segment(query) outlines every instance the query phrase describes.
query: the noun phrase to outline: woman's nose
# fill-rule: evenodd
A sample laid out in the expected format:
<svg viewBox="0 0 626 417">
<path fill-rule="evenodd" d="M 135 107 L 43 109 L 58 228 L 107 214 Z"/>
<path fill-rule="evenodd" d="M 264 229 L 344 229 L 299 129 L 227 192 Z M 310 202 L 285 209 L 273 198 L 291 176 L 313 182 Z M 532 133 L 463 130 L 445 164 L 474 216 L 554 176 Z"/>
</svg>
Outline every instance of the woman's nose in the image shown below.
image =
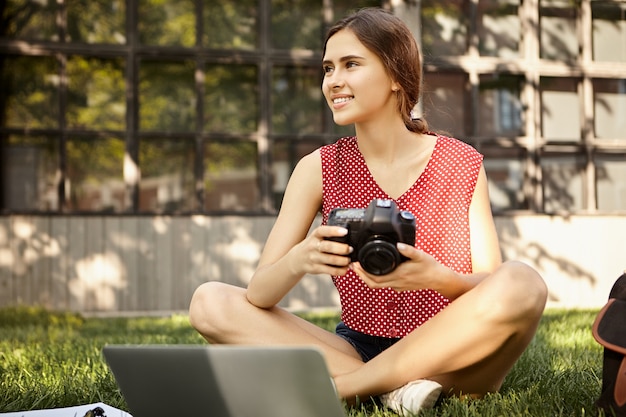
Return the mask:
<svg viewBox="0 0 626 417">
<path fill-rule="evenodd" d="M 335 90 L 340 88 L 343 87 L 344 83 L 343 78 L 339 75 L 337 73 L 333 73 L 333 74 L 328 81 L 328 85 L 329 85 L 331 89 Z"/>
</svg>

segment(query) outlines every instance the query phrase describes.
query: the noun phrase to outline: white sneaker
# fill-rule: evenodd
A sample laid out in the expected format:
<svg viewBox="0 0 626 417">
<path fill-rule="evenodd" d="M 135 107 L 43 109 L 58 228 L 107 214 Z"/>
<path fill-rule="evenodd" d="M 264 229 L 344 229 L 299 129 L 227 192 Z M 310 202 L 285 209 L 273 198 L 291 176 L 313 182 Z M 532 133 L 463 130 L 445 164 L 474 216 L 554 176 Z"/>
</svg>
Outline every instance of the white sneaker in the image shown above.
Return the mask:
<svg viewBox="0 0 626 417">
<path fill-rule="evenodd" d="M 403 417 L 407 411 L 412 415 L 417 414 L 419 410 L 432 408 L 438 399 L 442 389 L 442 386 L 436 382 L 423 379 L 410 382 L 403 386 L 380 396 L 380 399 L 383 405 L 391 409 Z"/>
</svg>

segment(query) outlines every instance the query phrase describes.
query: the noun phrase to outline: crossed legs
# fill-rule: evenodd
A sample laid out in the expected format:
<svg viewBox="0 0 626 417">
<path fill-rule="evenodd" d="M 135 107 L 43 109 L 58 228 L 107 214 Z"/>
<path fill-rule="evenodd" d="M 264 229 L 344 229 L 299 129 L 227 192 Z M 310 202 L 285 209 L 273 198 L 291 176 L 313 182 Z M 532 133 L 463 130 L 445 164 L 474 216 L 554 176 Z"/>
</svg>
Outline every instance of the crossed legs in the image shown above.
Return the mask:
<svg viewBox="0 0 626 417">
<path fill-rule="evenodd" d="M 433 318 L 369 362 L 363 363 L 354 348 L 343 339 L 279 308 L 260 309 L 247 302 L 244 289 L 213 282 L 204 284 L 195 292 L 190 305 L 190 322 L 210 343 L 229 344 L 315 345 L 322 350 L 341 397 L 350 400 L 356 397 L 365 398 L 392 390 L 416 379 L 432 379 L 442 384 L 444 392 L 479 396 L 499 389 L 506 375 L 525 349 L 535 333 L 546 302 L 547 290 L 543 281 L 534 270 L 521 263 L 507 262 L 472 290 L 457 299 Z"/>
</svg>

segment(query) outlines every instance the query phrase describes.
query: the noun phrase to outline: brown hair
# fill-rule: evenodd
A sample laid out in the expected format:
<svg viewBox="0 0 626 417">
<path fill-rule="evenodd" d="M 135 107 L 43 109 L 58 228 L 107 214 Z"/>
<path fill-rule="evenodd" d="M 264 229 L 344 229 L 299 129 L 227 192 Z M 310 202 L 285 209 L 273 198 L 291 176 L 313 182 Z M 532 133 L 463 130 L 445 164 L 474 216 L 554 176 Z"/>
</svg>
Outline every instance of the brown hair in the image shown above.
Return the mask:
<svg viewBox="0 0 626 417">
<path fill-rule="evenodd" d="M 411 131 L 419 133 L 426 133 L 429 129 L 427 123 L 421 119 L 412 118 L 412 110 L 419 100 L 422 81 L 422 68 L 420 52 L 416 42 L 411 32 L 401 19 L 382 9 L 376 8 L 364 8 L 342 19 L 329 29 L 324 45 L 324 56 L 328 40 L 335 34 L 344 29 L 352 31 L 361 43 L 381 59 L 389 75 L 401 87 L 397 93 L 399 111 L 402 115 L 406 127 Z"/>
</svg>

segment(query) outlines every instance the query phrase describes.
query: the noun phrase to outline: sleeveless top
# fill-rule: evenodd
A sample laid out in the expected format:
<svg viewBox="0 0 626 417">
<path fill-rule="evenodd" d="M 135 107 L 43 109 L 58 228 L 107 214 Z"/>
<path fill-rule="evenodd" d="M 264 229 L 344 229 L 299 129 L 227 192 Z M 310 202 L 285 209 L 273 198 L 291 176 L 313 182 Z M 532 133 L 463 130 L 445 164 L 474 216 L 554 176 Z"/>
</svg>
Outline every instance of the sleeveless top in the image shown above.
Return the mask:
<svg viewBox="0 0 626 417">
<path fill-rule="evenodd" d="M 416 217 L 416 232 L 415 247 L 433 256 L 437 261 L 458 273 L 467 274 L 472 272 L 469 221 L 469 208 L 482 162 L 482 155 L 470 146 L 458 140 L 438 135 L 432 155 L 423 172 L 413 185 L 398 198 L 394 200 L 400 210 L 410 211 Z M 382 289 L 371 289 L 350 269 L 345 276 L 333 276 L 332 280 L 339 293 L 342 310 L 341 319 L 349 328 L 369 335 L 393 338 L 403 337 L 435 315 L 449 304 L 450 300 L 433 290 L 421 290 L 398 292 L 390 288 Z M 359 150 L 356 137 L 345 137 L 332 144 L 320 148 L 322 165 L 323 193 L 323 225 L 327 222 L 330 211 L 334 208 L 365 208 L 375 198 L 391 199 L 388 195 L 379 187 L 369 170 Z"/>
</svg>

